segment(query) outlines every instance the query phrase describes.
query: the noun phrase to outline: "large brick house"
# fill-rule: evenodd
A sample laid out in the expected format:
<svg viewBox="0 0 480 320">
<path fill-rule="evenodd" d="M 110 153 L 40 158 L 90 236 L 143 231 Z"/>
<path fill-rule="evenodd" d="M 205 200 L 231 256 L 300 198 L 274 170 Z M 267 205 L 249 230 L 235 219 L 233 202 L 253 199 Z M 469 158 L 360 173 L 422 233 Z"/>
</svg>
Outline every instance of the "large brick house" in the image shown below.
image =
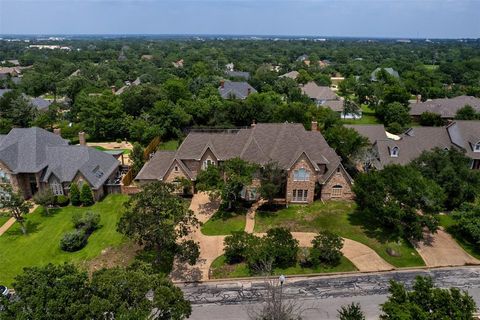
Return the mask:
<svg viewBox="0 0 480 320">
<path fill-rule="evenodd" d="M 285 191 L 283 197 L 287 203 L 309 203 L 318 198 L 325 200 L 337 198 L 350 200 L 353 196 L 351 189 L 352 180 L 341 164 L 340 158 L 327 143 L 320 132 L 318 132 L 316 123 L 312 123 L 313 131 L 306 131 L 302 124 L 282 123 L 280 124 L 256 124 L 248 128 L 217 132 L 190 132 L 177 151 L 158 151 L 144 166 L 135 179 L 141 184 L 157 181 L 175 182 L 180 178 L 185 178 L 195 182 L 198 172 L 212 165 L 218 165 L 226 160 L 238 157 L 247 161 L 261 165 L 273 162 L 278 164 L 286 173 Z M 258 181 L 253 183 L 245 197 L 251 201 L 259 197 L 256 188 Z"/>
<path fill-rule="evenodd" d="M 81 185 L 86 182 L 92 189 L 95 199 L 100 199 L 107 191 L 106 185 L 113 181 L 118 174 L 120 163 L 111 155 L 93 148 L 81 145 L 75 146 L 69 145 L 68 140 L 63 139 L 58 135 L 39 128 L 14 128 L 6 135 L 0 135 L 0 197 L 3 185 L 10 184 L 14 190 L 23 194 L 25 198 L 29 198 L 42 189 L 49 188 L 57 195 L 68 194 L 70 184 L 73 182 Z"/>
</svg>

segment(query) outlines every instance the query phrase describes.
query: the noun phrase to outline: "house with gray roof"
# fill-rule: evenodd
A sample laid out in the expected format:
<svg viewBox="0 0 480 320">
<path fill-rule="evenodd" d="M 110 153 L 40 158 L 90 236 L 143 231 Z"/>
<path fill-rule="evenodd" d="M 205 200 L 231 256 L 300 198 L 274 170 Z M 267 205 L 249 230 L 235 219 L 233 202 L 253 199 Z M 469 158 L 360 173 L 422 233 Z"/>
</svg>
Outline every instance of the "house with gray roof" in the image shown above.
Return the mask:
<svg viewBox="0 0 480 320">
<path fill-rule="evenodd" d="M 71 183 L 82 184 L 87 183 L 92 189 L 95 199 L 100 199 L 106 193 L 106 186 L 117 176 L 120 163 L 113 156 L 93 148 L 82 145 L 72 146 L 69 142 L 58 135 L 36 127 L 31 128 L 14 128 L 6 135 L 0 137 L 0 190 L 2 185 L 9 184 L 15 190 L 22 193 L 28 199 L 41 189 L 49 188 L 57 195 L 68 194 Z"/>
<path fill-rule="evenodd" d="M 371 73 L 370 81 L 378 81 L 377 76 L 378 76 L 378 72 L 383 69 L 385 71 L 391 76 L 398 79 L 400 78 L 398 71 L 397 71 L 392 68 L 379 68 L 381 67 L 377 68 Z"/>
<path fill-rule="evenodd" d="M 295 80 L 298 78 L 299 74 L 299 72 L 295 70 L 289 72 L 279 76 L 279 78 L 289 78 Z"/>
<path fill-rule="evenodd" d="M 480 114 L 480 99 L 472 96 L 463 95 L 452 98 L 446 98 L 429 100 L 424 102 L 420 102 L 420 101 L 409 104 L 410 111 L 409 112 L 410 116 L 418 120 L 422 114 L 426 112 L 429 112 L 437 114 L 441 116 L 441 118 L 448 120 L 454 118 L 458 110 L 468 105 L 470 106 Z"/>
<path fill-rule="evenodd" d="M 250 85 L 246 82 L 226 81 L 222 80 L 218 89 L 219 93 L 223 99 L 239 99 L 243 100 L 247 98 L 250 94 L 258 92 Z"/>
<path fill-rule="evenodd" d="M 338 198 L 345 199 L 351 199 L 353 195 L 351 189 L 352 180 L 341 164 L 341 159 L 327 143 L 322 135 L 317 129 L 317 123 L 313 122 L 311 131 L 306 131 L 302 124 L 286 123 L 269 123 L 253 124 L 248 128 L 217 132 L 190 132 L 182 143 L 177 151 L 157 151 L 153 157 L 147 162 L 135 178 L 141 185 L 154 181 L 163 181 L 173 183 L 178 183 L 179 179 L 188 179 L 194 183 L 199 172 L 213 165 L 220 165 L 228 159 L 239 158 L 261 166 L 274 162 L 286 172 L 285 190 L 283 196 L 287 203 L 308 203 L 319 197 L 325 200 Z M 253 185 L 246 190 L 245 197 L 249 200 L 257 199 L 259 181 L 254 180 Z"/>
<path fill-rule="evenodd" d="M 420 156 L 422 152 L 431 150 L 435 148 L 446 149 L 455 148 L 465 153 L 465 155 L 471 159 L 471 169 L 480 169 L 480 121 L 455 121 L 444 127 L 415 127 L 411 128 L 399 136 L 395 136 L 388 133 L 382 125 L 349 125 L 345 126 L 355 130 L 361 135 L 368 138 L 376 158 L 371 162 L 375 168 L 380 169 L 389 164 L 396 164 L 405 165 L 409 163 Z"/>
</svg>

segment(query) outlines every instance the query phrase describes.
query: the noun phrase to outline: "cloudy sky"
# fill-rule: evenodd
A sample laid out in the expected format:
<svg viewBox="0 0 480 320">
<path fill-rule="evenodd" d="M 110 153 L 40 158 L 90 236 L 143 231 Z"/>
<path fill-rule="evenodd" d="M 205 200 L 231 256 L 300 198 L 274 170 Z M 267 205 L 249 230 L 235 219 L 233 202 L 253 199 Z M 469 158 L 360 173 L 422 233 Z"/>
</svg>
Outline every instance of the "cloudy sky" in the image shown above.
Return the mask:
<svg viewBox="0 0 480 320">
<path fill-rule="evenodd" d="M 480 0 L 48 0 L 0 0 L 0 34 L 236 34 L 334 36 L 453 38 L 465 37 L 480 38 Z"/>
</svg>

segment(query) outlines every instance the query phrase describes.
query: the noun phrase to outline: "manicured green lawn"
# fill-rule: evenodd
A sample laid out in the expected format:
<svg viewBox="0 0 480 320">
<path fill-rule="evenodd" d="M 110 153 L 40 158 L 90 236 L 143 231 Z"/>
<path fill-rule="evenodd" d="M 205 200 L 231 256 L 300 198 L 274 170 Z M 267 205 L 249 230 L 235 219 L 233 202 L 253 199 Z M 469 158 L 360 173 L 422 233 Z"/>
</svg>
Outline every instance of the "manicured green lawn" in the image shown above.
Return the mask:
<svg viewBox="0 0 480 320">
<path fill-rule="evenodd" d="M 340 264 L 334 267 L 324 267 L 320 266 L 316 268 L 304 268 L 297 264 L 296 266 L 283 269 L 278 268 L 273 270 L 274 275 L 281 275 L 279 274 L 288 275 L 308 274 L 317 273 L 327 273 L 340 272 L 357 271 L 354 265 L 346 258 L 342 257 Z M 215 279 L 225 278 L 248 277 L 252 276 L 248 268 L 245 263 L 240 263 L 232 265 L 228 265 L 225 261 L 225 257 L 223 255 L 214 260 L 211 266 L 211 276 Z"/>
<path fill-rule="evenodd" d="M 375 112 L 366 105 L 362 105 L 361 107 L 362 111 L 362 118 L 360 119 L 342 119 L 342 123 L 347 124 L 378 124 L 381 122 L 375 117 Z"/>
<path fill-rule="evenodd" d="M 217 235 L 229 235 L 233 232 L 238 231 L 242 231 L 245 229 L 246 219 L 246 209 L 242 212 L 236 213 L 228 213 L 217 211 L 201 228 L 202 233 L 206 235 L 212 236 Z"/>
<path fill-rule="evenodd" d="M 0 227 L 10 219 L 10 216 L 2 215 L 0 215 Z"/>
<path fill-rule="evenodd" d="M 0 236 L 0 284 L 11 285 L 14 277 L 21 272 L 24 267 L 44 265 L 50 263 L 62 263 L 67 262 L 78 263 L 90 260 L 100 254 L 103 249 L 120 245 L 127 240 L 116 231 L 116 225 L 123 211 L 123 203 L 129 198 L 124 195 L 110 195 L 102 201 L 89 208 L 82 208 L 70 206 L 53 211 L 49 216 L 41 215 L 42 209 L 38 209 L 27 217 L 28 235 L 23 235 L 17 223 L 2 236 Z M 73 230 L 71 219 L 73 212 L 94 211 L 101 215 L 100 228 L 89 237 L 87 246 L 78 252 L 70 253 L 62 251 L 59 246 L 60 240 L 65 232 Z"/>
<path fill-rule="evenodd" d="M 123 151 L 123 154 L 130 154 L 131 152 L 131 150 L 129 149 L 108 149 L 101 146 L 94 146 L 95 149 L 102 151 L 116 151 L 120 150 Z"/>
<path fill-rule="evenodd" d="M 179 145 L 179 141 L 177 140 L 168 140 L 170 141 L 162 142 L 159 146 L 159 150 L 166 150 L 173 151 L 177 149 Z"/>
<path fill-rule="evenodd" d="M 393 240 L 379 230 L 372 228 L 368 221 L 366 221 L 360 213 L 355 212 L 356 206 L 354 202 L 344 201 L 330 201 L 323 203 L 318 201 L 308 205 L 291 205 L 287 208 L 274 212 L 257 212 L 256 217 L 255 232 L 265 232 L 270 228 L 282 226 L 287 227 L 290 231 L 317 232 L 321 230 L 328 230 L 342 237 L 357 241 L 366 245 L 373 249 L 384 259 L 395 267 L 424 266 L 423 260 L 410 243 L 403 239 L 397 239 Z M 392 248 L 402 256 L 394 258 L 386 253 L 387 248 Z"/>
<path fill-rule="evenodd" d="M 449 215 L 439 215 L 440 224 L 456 241 L 465 251 L 475 258 L 480 259 L 480 249 L 478 245 L 472 243 L 465 239 L 459 234 L 455 231 L 453 227 L 456 223 L 454 219 Z"/>
</svg>

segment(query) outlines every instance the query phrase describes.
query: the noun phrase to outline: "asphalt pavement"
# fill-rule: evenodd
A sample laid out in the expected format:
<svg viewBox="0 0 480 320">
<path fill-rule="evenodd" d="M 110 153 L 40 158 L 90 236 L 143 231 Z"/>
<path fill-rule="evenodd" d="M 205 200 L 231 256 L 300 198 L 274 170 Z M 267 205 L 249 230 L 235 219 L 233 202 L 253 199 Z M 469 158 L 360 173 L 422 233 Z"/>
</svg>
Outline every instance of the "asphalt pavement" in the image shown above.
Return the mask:
<svg viewBox="0 0 480 320">
<path fill-rule="evenodd" d="M 337 311 L 341 306 L 354 302 L 360 303 L 368 319 L 378 319 L 380 312 L 379 305 L 387 299 L 389 282 L 391 280 L 400 281 L 410 287 L 416 275 L 428 275 L 433 278 L 436 286 L 444 288 L 455 287 L 469 292 L 480 307 L 480 266 L 458 267 L 431 269 L 399 270 L 375 273 L 328 276 L 298 277 L 287 278 L 283 288 L 283 294 L 286 299 L 291 299 L 296 301 L 303 311 L 302 316 L 303 320 L 318 319 L 324 320 L 337 319 Z M 239 320 L 248 319 L 248 311 L 257 308 L 261 305 L 265 291 L 265 281 L 261 279 L 231 280 L 197 283 L 189 283 L 181 285 L 186 298 L 191 301 L 193 310 L 191 319 L 221 320 L 226 319 Z"/>
</svg>

